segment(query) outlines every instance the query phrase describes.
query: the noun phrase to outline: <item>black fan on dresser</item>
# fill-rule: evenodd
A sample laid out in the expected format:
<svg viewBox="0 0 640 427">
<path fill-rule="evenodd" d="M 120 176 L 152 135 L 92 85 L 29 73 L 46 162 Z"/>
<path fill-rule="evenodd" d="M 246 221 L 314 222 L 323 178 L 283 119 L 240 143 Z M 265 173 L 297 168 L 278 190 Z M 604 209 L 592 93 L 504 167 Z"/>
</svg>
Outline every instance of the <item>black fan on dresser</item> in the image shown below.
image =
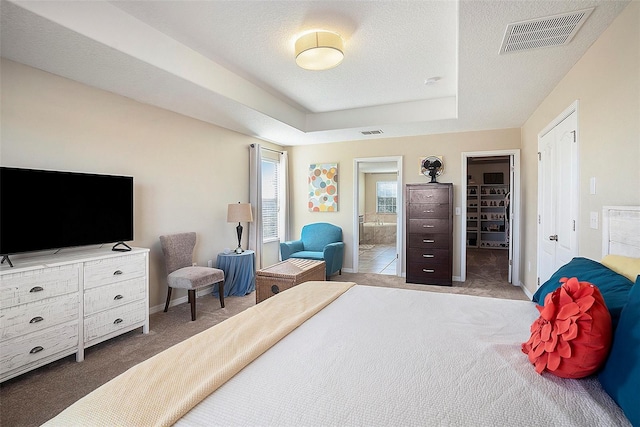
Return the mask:
<svg viewBox="0 0 640 427">
<path fill-rule="evenodd" d="M 437 183 L 436 177 L 441 175 L 444 170 L 444 164 L 441 158 L 434 156 L 429 156 L 422 161 L 421 171 L 425 176 L 429 176 L 431 179 L 430 183 Z"/>
</svg>

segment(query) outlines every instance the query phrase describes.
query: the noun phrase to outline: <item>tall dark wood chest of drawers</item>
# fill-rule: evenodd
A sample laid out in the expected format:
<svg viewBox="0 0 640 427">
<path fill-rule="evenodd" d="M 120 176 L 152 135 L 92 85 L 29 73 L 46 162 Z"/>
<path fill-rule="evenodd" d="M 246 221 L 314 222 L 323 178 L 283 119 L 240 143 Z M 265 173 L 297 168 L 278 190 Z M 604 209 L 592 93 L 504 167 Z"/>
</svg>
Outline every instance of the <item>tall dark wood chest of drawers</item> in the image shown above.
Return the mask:
<svg viewBox="0 0 640 427">
<path fill-rule="evenodd" d="M 406 184 L 406 227 L 407 233 L 406 246 L 406 282 L 411 283 L 443 285 L 452 285 L 453 221 L 453 183 L 427 183 L 425 184 Z"/>
</svg>

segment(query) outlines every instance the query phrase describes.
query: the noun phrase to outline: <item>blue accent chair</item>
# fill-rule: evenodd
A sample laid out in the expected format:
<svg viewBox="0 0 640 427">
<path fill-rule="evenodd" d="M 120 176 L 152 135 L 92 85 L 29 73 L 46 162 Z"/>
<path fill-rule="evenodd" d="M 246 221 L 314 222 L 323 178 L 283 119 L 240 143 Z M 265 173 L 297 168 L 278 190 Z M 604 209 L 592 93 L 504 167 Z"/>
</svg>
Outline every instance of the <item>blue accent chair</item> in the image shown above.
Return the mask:
<svg viewBox="0 0 640 427">
<path fill-rule="evenodd" d="M 285 242 L 280 244 L 281 257 L 283 261 L 290 258 L 298 258 L 325 261 L 326 265 L 326 277 L 328 281 L 330 276 L 337 272 L 341 274 L 344 252 L 344 243 L 342 240 L 342 228 L 328 223 L 313 223 L 306 225 L 302 228 L 300 240 Z"/>
</svg>

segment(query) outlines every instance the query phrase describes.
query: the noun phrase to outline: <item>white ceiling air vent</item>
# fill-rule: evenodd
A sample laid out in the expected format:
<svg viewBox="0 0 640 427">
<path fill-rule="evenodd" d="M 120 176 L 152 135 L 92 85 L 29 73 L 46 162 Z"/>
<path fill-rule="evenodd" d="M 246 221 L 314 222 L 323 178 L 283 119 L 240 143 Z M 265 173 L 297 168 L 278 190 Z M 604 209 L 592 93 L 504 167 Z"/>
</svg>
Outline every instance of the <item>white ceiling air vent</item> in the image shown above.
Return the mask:
<svg viewBox="0 0 640 427">
<path fill-rule="evenodd" d="M 362 135 L 379 135 L 383 133 L 383 131 L 381 130 L 370 130 L 368 131 L 361 131 Z"/>
<path fill-rule="evenodd" d="M 590 8 L 573 12 L 513 23 L 507 26 L 500 50 L 500 54 L 568 44 L 595 8 Z"/>
</svg>

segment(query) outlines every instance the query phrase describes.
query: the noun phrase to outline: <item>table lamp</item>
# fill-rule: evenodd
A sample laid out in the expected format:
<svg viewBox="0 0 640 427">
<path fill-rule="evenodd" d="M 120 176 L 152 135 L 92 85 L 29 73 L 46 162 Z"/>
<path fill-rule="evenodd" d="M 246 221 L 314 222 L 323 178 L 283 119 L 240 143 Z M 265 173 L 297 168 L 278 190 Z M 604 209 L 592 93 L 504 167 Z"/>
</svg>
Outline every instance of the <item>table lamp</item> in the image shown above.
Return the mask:
<svg viewBox="0 0 640 427">
<path fill-rule="evenodd" d="M 238 246 L 235 250 L 235 253 L 239 254 L 245 251 L 241 247 L 241 240 L 243 228 L 241 222 L 253 222 L 251 205 L 248 203 L 242 203 L 238 202 L 237 204 L 228 204 L 227 222 L 238 222 L 238 226 L 236 227 L 238 240 Z"/>
</svg>

